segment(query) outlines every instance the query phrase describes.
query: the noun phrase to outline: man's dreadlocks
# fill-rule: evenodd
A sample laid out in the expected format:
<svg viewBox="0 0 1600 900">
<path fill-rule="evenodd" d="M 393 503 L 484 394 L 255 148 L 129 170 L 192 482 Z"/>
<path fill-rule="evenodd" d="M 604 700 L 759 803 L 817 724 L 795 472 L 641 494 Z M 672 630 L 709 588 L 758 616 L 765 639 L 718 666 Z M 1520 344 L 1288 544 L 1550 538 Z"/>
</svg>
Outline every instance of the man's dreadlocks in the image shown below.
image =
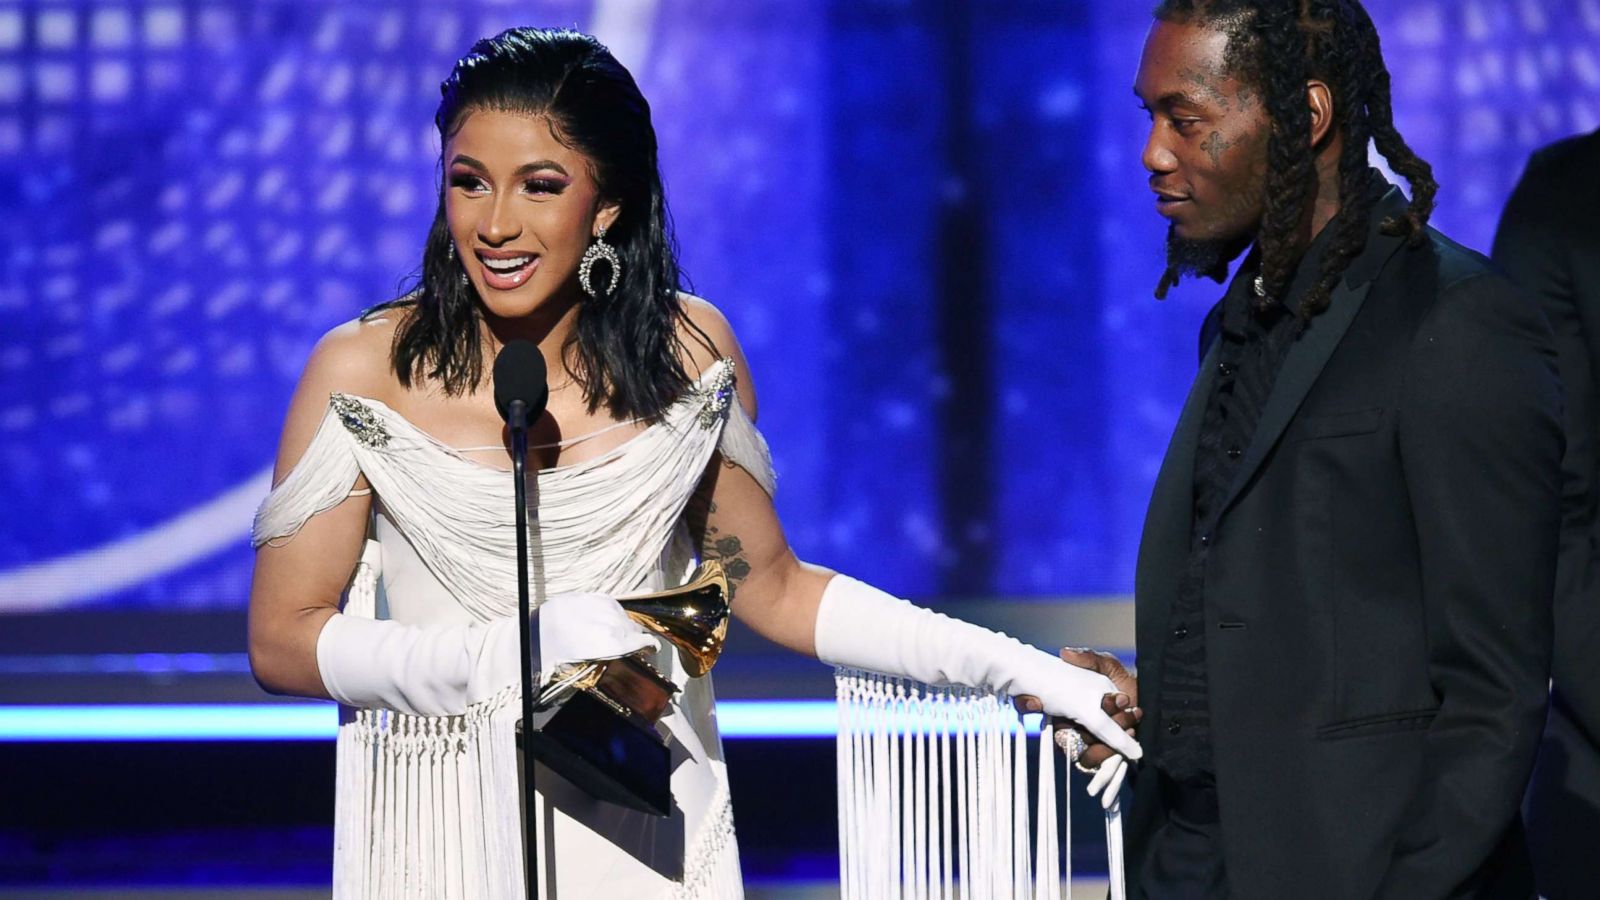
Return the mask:
<svg viewBox="0 0 1600 900">
<path fill-rule="evenodd" d="M 1163 0 L 1153 14 L 1162 21 L 1211 26 L 1228 35 L 1227 73 L 1261 91 L 1271 123 L 1264 213 L 1257 238 L 1267 298 L 1283 297 L 1307 247 L 1298 235 L 1316 179 L 1306 84 L 1311 78 L 1325 82 L 1333 93 L 1336 128 L 1343 132 L 1339 171 L 1339 214 L 1326 227 L 1337 229 L 1334 242 L 1322 262 L 1319 279 L 1300 306 L 1300 316 L 1308 319 L 1327 308 L 1332 290 L 1352 260 L 1365 248 L 1368 218 L 1376 199 L 1368 189 L 1368 144 L 1373 141 L 1393 170 L 1408 180 L 1413 194 L 1406 217 L 1383 222 L 1384 234 L 1406 235 L 1414 246 L 1423 241 L 1438 189 L 1430 165 L 1413 152 L 1393 124 L 1390 75 L 1385 65 L 1376 28 L 1359 0 Z"/>
</svg>

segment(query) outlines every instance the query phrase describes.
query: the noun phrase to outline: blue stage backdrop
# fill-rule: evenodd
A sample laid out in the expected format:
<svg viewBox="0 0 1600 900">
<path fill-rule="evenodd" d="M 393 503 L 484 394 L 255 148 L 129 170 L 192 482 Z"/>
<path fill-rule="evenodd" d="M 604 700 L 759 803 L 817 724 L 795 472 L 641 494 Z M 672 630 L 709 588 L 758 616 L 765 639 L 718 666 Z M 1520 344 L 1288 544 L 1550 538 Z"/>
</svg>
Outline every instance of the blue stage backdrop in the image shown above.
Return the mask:
<svg viewBox="0 0 1600 900">
<path fill-rule="evenodd" d="M 1147 122 L 1130 93 L 1148 1 L 961 3 L 870 0 L 696 0 L 338 3 L 304 0 L 0 0 L 0 613 L 91 608 L 240 609 L 248 596 L 250 514 L 264 492 L 284 406 L 311 344 L 327 329 L 396 294 L 414 267 L 436 195 L 438 148 L 430 121 L 439 80 L 474 39 L 516 24 L 563 24 L 597 32 L 634 72 L 652 103 L 684 260 L 698 292 L 720 305 L 744 339 L 781 478 L 779 509 L 801 555 L 912 596 L 1083 596 L 1128 592 L 1144 503 L 1194 367 L 1197 322 L 1219 290 L 1190 284 L 1164 305 L 1152 299 L 1163 235 L 1138 161 Z M 1531 149 L 1600 123 L 1600 3 L 1595 0 L 1371 0 L 1393 69 L 1399 124 L 1444 184 L 1437 224 L 1470 246 L 1487 247 L 1501 206 Z"/>
</svg>

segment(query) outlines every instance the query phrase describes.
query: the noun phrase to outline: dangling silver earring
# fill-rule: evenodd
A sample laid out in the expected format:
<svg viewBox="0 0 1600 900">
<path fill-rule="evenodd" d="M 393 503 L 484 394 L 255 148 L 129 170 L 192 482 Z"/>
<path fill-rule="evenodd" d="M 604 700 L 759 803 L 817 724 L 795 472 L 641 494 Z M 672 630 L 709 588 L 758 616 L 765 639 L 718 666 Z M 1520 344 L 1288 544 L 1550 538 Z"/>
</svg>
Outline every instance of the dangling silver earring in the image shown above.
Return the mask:
<svg viewBox="0 0 1600 900">
<path fill-rule="evenodd" d="M 596 238 L 595 242 L 588 246 L 581 259 L 579 270 L 580 284 L 585 293 L 594 299 L 609 294 L 616 290 L 622 274 L 621 260 L 615 249 L 604 241 L 606 229 L 602 228 Z M 604 260 L 609 266 L 609 276 L 607 286 L 603 293 L 596 291 L 591 281 L 591 274 L 594 263 Z"/>
<path fill-rule="evenodd" d="M 457 264 L 459 281 L 462 286 L 470 286 L 470 279 L 465 270 L 464 266 L 457 263 L 457 256 L 456 249 L 453 239 L 447 242 L 447 257 L 450 262 Z"/>
</svg>

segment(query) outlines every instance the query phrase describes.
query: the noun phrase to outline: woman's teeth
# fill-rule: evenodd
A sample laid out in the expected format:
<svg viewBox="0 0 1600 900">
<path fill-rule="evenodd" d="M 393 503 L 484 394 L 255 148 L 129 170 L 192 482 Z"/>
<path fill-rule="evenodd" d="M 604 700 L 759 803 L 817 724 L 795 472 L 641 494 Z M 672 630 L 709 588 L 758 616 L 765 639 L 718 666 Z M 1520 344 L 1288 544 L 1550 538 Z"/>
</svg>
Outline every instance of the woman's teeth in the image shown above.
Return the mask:
<svg viewBox="0 0 1600 900">
<path fill-rule="evenodd" d="M 488 287 L 499 290 L 511 290 L 519 287 L 528 280 L 536 269 L 538 264 L 538 257 L 533 254 L 504 259 L 480 257 L 483 267 L 483 278 Z"/>
</svg>

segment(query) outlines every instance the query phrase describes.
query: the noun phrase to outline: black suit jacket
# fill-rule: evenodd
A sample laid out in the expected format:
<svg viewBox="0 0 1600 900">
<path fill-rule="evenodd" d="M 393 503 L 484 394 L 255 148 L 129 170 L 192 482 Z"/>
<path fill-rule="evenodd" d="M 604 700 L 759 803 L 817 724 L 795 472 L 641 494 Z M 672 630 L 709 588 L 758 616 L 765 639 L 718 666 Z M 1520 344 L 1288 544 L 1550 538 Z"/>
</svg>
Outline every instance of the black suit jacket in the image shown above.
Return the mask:
<svg viewBox="0 0 1600 900">
<path fill-rule="evenodd" d="M 1232 895 L 1239 898 L 1337 898 L 1530 897 L 1533 885 L 1517 811 L 1544 721 L 1551 640 L 1551 600 L 1559 525 L 1561 402 L 1550 329 L 1540 312 L 1474 253 L 1431 231 L 1419 247 L 1379 232 L 1380 218 L 1404 214 L 1405 198 L 1393 188 L 1378 204 L 1367 246 L 1286 358 L 1213 534 L 1205 576 L 1207 673 L 1225 865 Z M 1160 749 L 1158 686 L 1169 615 L 1191 538 L 1195 446 L 1214 370 L 1216 311 L 1208 321 L 1202 364 L 1154 488 L 1136 575 L 1137 657 L 1145 714 L 1138 737 L 1148 751 Z M 1135 876 L 1166 813 L 1153 771 L 1137 779 L 1128 823 L 1129 871 Z"/>
<path fill-rule="evenodd" d="M 1595 853 L 1593 835 L 1600 830 L 1600 514 L 1600 371 L 1600 220 L 1595 214 L 1600 202 L 1600 132 L 1560 142 L 1535 154 L 1507 207 L 1495 242 L 1494 260 L 1541 304 L 1554 329 L 1566 396 L 1567 451 L 1564 461 L 1563 521 L 1555 600 L 1554 690 L 1550 721 L 1526 807 L 1530 839 L 1541 893 L 1555 900 L 1600 894 L 1600 853 Z"/>
</svg>

